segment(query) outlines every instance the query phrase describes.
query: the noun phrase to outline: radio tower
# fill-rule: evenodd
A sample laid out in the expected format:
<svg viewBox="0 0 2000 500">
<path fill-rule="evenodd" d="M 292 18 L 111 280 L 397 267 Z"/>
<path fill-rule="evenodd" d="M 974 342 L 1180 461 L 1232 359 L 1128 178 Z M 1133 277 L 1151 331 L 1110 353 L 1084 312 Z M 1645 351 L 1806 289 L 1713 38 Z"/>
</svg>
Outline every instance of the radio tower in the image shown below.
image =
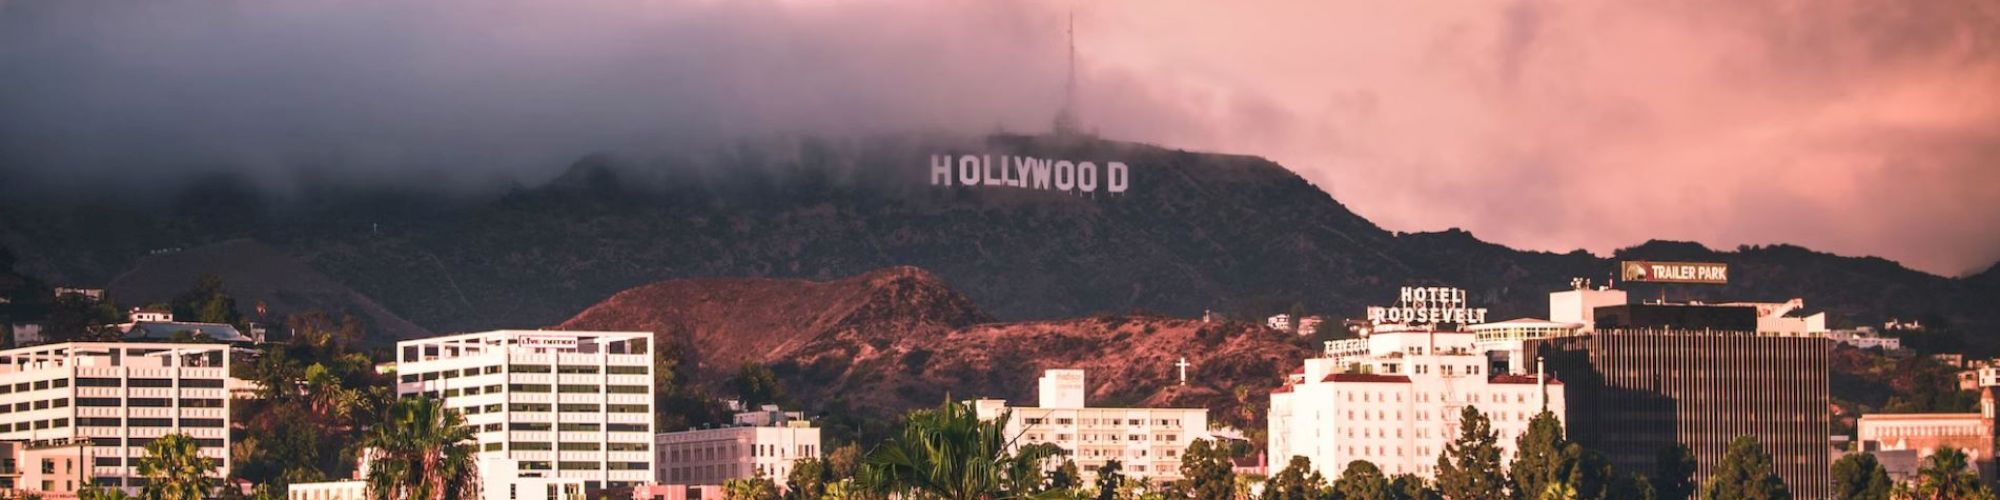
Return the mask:
<svg viewBox="0 0 2000 500">
<path fill-rule="evenodd" d="M 1078 132 L 1076 120 L 1073 110 L 1076 81 L 1076 51 L 1074 27 L 1074 11 L 1069 12 L 1067 36 L 1068 40 L 1068 66 L 1064 100 L 1060 109 L 1055 119 L 1054 128 L 1055 133 L 1060 136 L 1074 135 Z"/>
</svg>

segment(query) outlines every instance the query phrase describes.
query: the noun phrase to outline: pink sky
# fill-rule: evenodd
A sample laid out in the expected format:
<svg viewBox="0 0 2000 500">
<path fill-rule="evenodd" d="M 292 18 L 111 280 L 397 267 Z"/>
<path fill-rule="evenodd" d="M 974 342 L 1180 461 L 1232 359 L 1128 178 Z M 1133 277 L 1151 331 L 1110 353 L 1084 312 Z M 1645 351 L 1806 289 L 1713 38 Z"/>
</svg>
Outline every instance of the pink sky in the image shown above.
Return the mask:
<svg viewBox="0 0 2000 500">
<path fill-rule="evenodd" d="M 1882 256 L 1946 276 L 1984 268 L 2000 256 L 2000 75 L 2000 3 L 1841 0 L 1822 2 L 1388 2 L 1343 0 L 1324 2 L 1080 2 L 1076 12 L 1085 75 L 1084 116 L 1107 136 L 1268 156 L 1299 172 L 1363 215 L 1394 231 L 1465 228 L 1484 239 L 1528 249 L 1607 251 L 1653 238 L 1695 240 L 1723 250 L 1742 244 L 1794 243 L 1841 254 Z"/>
<path fill-rule="evenodd" d="M 1178 0 L 1008 1 L 799 0 L 793 1 L 497 0 L 228 2 L 0 2 L 0 65 L 32 73 L 0 95 L 0 161 L 60 176 L 174 174 L 187 165 L 232 165 L 274 177 L 324 164 L 356 176 L 389 176 L 432 164 L 458 179 L 547 172 L 592 151 L 643 151 L 697 140 L 777 133 L 1045 130 L 1062 96 L 1065 15 L 1075 12 L 1080 49 L 1080 116 L 1107 138 L 1270 157 L 1297 171 L 1364 216 L 1398 232 L 1463 228 L 1487 240 L 1527 249 L 1608 251 L 1654 238 L 1698 241 L 1721 250 L 1744 244 L 1792 243 L 1848 255 L 1878 255 L 1947 276 L 1985 268 L 2000 256 L 2000 3 L 1989 0 L 1772 0 L 1401 2 L 1370 0 L 1231 2 Z"/>
</svg>

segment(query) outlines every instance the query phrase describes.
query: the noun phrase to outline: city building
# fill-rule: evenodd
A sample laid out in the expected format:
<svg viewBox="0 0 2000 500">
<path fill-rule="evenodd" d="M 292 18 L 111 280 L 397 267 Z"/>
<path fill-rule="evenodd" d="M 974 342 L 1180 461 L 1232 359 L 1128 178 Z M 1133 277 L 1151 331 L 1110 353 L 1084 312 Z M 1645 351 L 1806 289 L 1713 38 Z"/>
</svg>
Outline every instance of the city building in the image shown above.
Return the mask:
<svg viewBox="0 0 2000 500">
<path fill-rule="evenodd" d="M 227 324 L 176 321 L 172 312 L 164 309 L 133 308 L 128 315 L 128 322 L 112 326 L 127 340 L 137 341 L 158 340 L 170 340 L 178 335 L 201 336 L 213 341 L 237 344 L 253 343 L 253 339 L 242 334 L 235 326 Z"/>
<path fill-rule="evenodd" d="M 1857 421 L 1857 451 L 1877 454 L 1879 458 L 1887 452 L 1909 452 L 1918 464 L 1942 447 L 1952 447 L 1963 451 L 1982 478 L 1990 482 L 1996 478 L 1995 458 L 1996 444 L 1993 389 L 1982 391 L 1980 411 L 1976 413 L 1888 414 L 1864 414 Z M 1914 471 L 1897 470 L 1898 480 L 1908 480 Z"/>
<path fill-rule="evenodd" d="M 480 460 L 507 459 L 517 461 L 515 478 L 522 480 L 577 480 L 591 490 L 636 486 L 653 478 L 653 391 L 651 333 L 641 332 L 530 331 L 504 330 L 397 342 L 397 394 L 404 397 L 420 395 L 443 399 L 445 406 L 459 411 L 476 431 Z M 489 477 L 486 488 L 502 487 Z"/>
<path fill-rule="evenodd" d="M 1626 291 L 1606 286 L 1593 287 L 1588 280 L 1576 279 L 1571 282 L 1571 289 L 1551 293 L 1549 299 L 1549 321 L 1557 323 L 1572 323 L 1580 325 L 1579 331 L 1588 332 L 1594 330 L 1596 323 L 1595 312 L 1598 307 L 1628 304 L 1628 297 Z"/>
<path fill-rule="evenodd" d="M 477 464 L 480 487 L 479 500 L 569 500 L 585 498 L 586 490 L 583 480 L 547 477 L 538 473 L 523 474 L 519 467 L 519 461 L 488 456 L 480 458 Z M 293 483 L 287 486 L 286 500 L 371 500 L 367 493 L 366 471 L 369 464 L 364 460 L 354 479 L 311 483 Z"/>
<path fill-rule="evenodd" d="M 1267 318 L 1267 326 L 1272 329 L 1283 331 L 1292 331 L 1292 316 L 1288 314 L 1278 314 Z"/>
<path fill-rule="evenodd" d="M 1769 321 L 1778 316 L 1752 305 L 1661 304 L 1622 304 L 1596 307 L 1593 330 L 1590 334 L 1528 341 L 1526 355 L 1543 361 L 1549 374 L 1566 382 L 1568 436 L 1585 446 L 1603 452 L 1619 470 L 1654 470 L 1656 453 L 1672 445 L 1687 445 L 1698 461 L 1696 477 L 1707 477 L 1721 460 L 1730 441 L 1740 436 L 1754 436 L 1772 457 L 1777 471 L 1797 498 L 1826 498 L 1830 482 L 1828 369 L 1833 342 L 1806 321 Z M 1761 326 L 1782 331 L 1758 331 Z"/>
<path fill-rule="evenodd" d="M 720 485 L 681 485 L 649 484 L 635 488 L 631 500 L 717 500 L 726 498 L 726 493 Z"/>
<path fill-rule="evenodd" d="M 1474 334 L 1475 350 L 1486 353 L 1489 363 L 1489 373 L 1507 373 L 1522 375 L 1531 373 L 1534 368 L 1533 363 L 1524 358 L 1524 348 L 1527 341 L 1573 335 L 1583 330 L 1583 324 L 1551 321 L 1531 318 L 1520 318 L 1501 322 L 1470 325 L 1464 329 Z"/>
<path fill-rule="evenodd" d="M 767 405 L 758 411 L 735 414 L 732 426 L 657 434 L 655 439 L 657 468 L 654 475 L 656 483 L 666 485 L 720 485 L 730 479 L 748 479 L 760 474 L 780 484 L 785 482 L 796 460 L 821 457 L 821 429 L 815 427 L 798 412 L 785 412 L 772 405 Z"/>
<path fill-rule="evenodd" d="M 86 441 L 65 439 L 42 441 L 0 441 L 0 498 L 26 498 L 32 495 L 48 498 L 73 498 L 89 481 L 88 470 L 90 443 Z"/>
<path fill-rule="evenodd" d="M 1296 456 L 1306 457 L 1323 476 L 1337 477 L 1348 463 L 1359 459 L 1374 463 L 1387 475 L 1408 473 L 1434 478 L 1436 462 L 1448 442 L 1457 436 L 1463 408 L 1474 407 L 1487 416 L 1505 453 L 1510 457 L 1514 443 L 1534 416 L 1545 409 L 1562 418 L 1566 404 L 1561 382 L 1544 377 L 1490 372 L 1487 353 L 1478 349 L 1475 333 L 1378 325 L 1367 338 L 1329 342 L 1323 356 L 1307 360 L 1272 394 L 1268 425 L 1268 455 L 1274 468 Z"/>
<path fill-rule="evenodd" d="M 1885 337 L 1872 327 L 1863 326 L 1852 330 L 1832 330 L 1827 332 L 1828 338 L 1840 343 L 1863 349 L 1881 349 L 1887 351 L 1901 350 L 1900 338 Z"/>
<path fill-rule="evenodd" d="M 1113 408 L 1088 406 L 1086 399 L 1089 389 L 1084 371 L 1072 369 L 1048 369 L 1038 381 L 1039 405 L 1030 407 L 1009 406 L 1005 400 L 981 399 L 973 401 L 976 414 L 984 420 L 1009 415 L 1004 433 L 1020 437 L 1013 442 L 1015 447 L 1049 442 L 1064 449 L 1089 478 L 1110 459 L 1122 463 L 1122 474 L 1155 482 L 1179 480 L 1180 454 L 1198 439 L 1209 439 L 1207 410 L 1203 408 Z"/>
<path fill-rule="evenodd" d="M 178 433 L 188 434 L 198 444 L 201 454 L 217 461 L 217 478 L 226 477 L 232 468 L 228 384 L 231 380 L 227 344 L 93 343 L 79 342 L 0 350 L 0 409 L 0 442 L 10 443 L 8 455 L 16 464 L 41 475 L 19 477 L 13 486 L 57 493 L 77 491 L 86 477 L 90 484 L 135 492 L 144 482 L 137 470 L 145 445 L 160 437 Z"/>
<path fill-rule="evenodd" d="M 288 485 L 286 495 L 287 500 L 368 500 L 365 480 L 349 480 L 307 483 L 292 483 Z"/>
</svg>

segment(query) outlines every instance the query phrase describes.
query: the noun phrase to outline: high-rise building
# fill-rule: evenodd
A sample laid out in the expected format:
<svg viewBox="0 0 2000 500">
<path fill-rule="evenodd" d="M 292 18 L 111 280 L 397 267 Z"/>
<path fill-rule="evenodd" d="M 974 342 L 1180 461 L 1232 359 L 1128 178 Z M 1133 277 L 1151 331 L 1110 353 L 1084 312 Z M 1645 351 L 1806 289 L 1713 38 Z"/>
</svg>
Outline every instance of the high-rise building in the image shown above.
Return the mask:
<svg viewBox="0 0 2000 500">
<path fill-rule="evenodd" d="M 820 429 L 815 427 L 798 412 L 785 412 L 768 405 L 758 411 L 738 413 L 733 420 L 733 426 L 666 433 L 656 435 L 657 483 L 669 485 L 719 485 L 730 479 L 748 479 L 760 474 L 780 484 L 785 482 L 795 462 L 801 459 L 821 457 Z"/>
<path fill-rule="evenodd" d="M 1092 477 L 1109 460 L 1119 460 L 1124 475 L 1158 482 L 1179 480 L 1180 454 L 1198 439 L 1208 439 L 1207 410 L 1203 408 L 1122 408 L 1090 407 L 1086 405 L 1087 384 L 1084 370 L 1058 369 L 1046 371 L 1039 381 L 1039 405 L 1032 407 L 1008 406 L 1005 400 L 983 399 L 973 401 L 976 414 L 982 419 L 996 418 L 1003 414 L 1011 414 L 1004 431 L 1007 436 L 1020 436 L 1013 442 L 1016 447 L 1039 443 L 1052 443 L 1064 449 L 1086 475 Z"/>
<path fill-rule="evenodd" d="M 1367 338 L 1329 342 L 1324 356 L 1306 360 L 1271 397 L 1268 438 L 1269 462 L 1273 471 L 1284 466 L 1294 456 L 1306 457 L 1323 476 L 1336 477 L 1353 460 L 1369 461 L 1388 475 L 1408 473 L 1432 478 L 1438 458 L 1447 444 L 1458 436 L 1463 408 L 1474 407 L 1487 416 L 1505 454 L 1511 456 L 1513 445 L 1535 415 L 1546 409 L 1561 418 L 1566 408 L 1561 383 L 1536 376 L 1489 373 L 1489 356 L 1477 348 L 1474 333 L 1377 326 Z"/>
<path fill-rule="evenodd" d="M 516 478 L 579 480 L 592 490 L 640 485 L 653 479 L 653 390 L 650 332 L 523 331 L 505 330 L 398 342 L 398 395 L 442 398 L 445 406 L 463 413 L 469 426 L 476 427 L 480 459 L 511 459 L 517 463 Z"/>
<path fill-rule="evenodd" d="M 145 445 L 163 436 L 179 433 L 193 437 L 202 455 L 216 460 L 218 477 L 226 477 L 233 465 L 230 448 L 229 346 L 220 344 L 71 342 L 0 351 L 0 441 L 13 443 L 5 449 L 18 468 L 34 471 L 8 487 L 54 494 L 73 493 L 88 483 L 134 491 L 145 482 L 137 470 Z"/>
<path fill-rule="evenodd" d="M 1567 431 L 1573 440 L 1605 454 L 1620 471 L 1653 471 L 1658 452 L 1676 443 L 1688 446 L 1698 462 L 1696 480 L 1707 477 L 1723 457 L 1731 440 L 1743 435 L 1757 438 L 1796 498 L 1826 498 L 1830 482 L 1828 366 L 1833 341 L 1815 332 L 1759 332 L 1758 309 L 1746 306 L 1711 306 L 1696 304 L 1626 304 L 1597 308 L 1595 333 L 1530 341 L 1528 355 L 1542 360 L 1548 373 L 1563 381 L 1568 400 Z"/>
</svg>

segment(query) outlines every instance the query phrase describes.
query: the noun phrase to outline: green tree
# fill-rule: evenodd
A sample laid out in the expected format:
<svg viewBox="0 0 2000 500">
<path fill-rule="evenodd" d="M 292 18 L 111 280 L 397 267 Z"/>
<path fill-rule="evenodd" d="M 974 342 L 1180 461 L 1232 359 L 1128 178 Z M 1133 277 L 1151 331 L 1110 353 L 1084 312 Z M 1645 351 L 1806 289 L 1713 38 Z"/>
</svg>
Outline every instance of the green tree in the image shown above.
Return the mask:
<svg viewBox="0 0 2000 500">
<path fill-rule="evenodd" d="M 1181 456 L 1180 473 L 1184 479 L 1177 481 L 1178 490 L 1195 498 L 1206 499 L 1229 498 L 1234 484 L 1233 464 L 1230 460 L 1228 448 L 1208 439 L 1199 439 L 1191 443 Z"/>
<path fill-rule="evenodd" d="M 217 468 L 217 460 L 201 455 L 199 446 L 193 438 L 185 434 L 171 434 L 156 439 L 145 446 L 146 456 L 141 459 L 138 467 L 140 475 L 148 480 L 141 495 L 148 500 L 201 500 L 214 492 L 217 482 L 213 475 Z"/>
<path fill-rule="evenodd" d="M 1316 500 L 1324 497 L 1330 488 L 1323 476 L 1311 466 L 1310 460 L 1302 456 L 1293 456 L 1285 467 L 1267 481 L 1260 499 L 1265 500 Z"/>
<path fill-rule="evenodd" d="M 1557 476 L 1560 480 L 1550 484 L 1560 484 L 1576 498 L 1587 499 L 1610 498 L 1608 494 L 1613 478 L 1612 468 L 1608 460 L 1596 451 L 1587 449 L 1572 441 L 1564 447 Z"/>
<path fill-rule="evenodd" d="M 133 498 L 121 489 L 117 488 L 105 488 L 90 484 L 82 487 L 77 493 L 79 500 L 132 500 Z"/>
<path fill-rule="evenodd" d="M 1659 499 L 1664 500 L 1687 500 L 1696 493 L 1697 485 L 1694 478 L 1698 464 L 1690 449 L 1682 444 L 1673 444 L 1658 451 L 1656 455 L 1655 470 L 1649 479 Z"/>
<path fill-rule="evenodd" d="M 854 443 L 848 443 L 834 449 L 828 456 L 826 462 L 832 479 L 836 481 L 852 479 L 862 464 L 864 457 L 859 446 Z"/>
<path fill-rule="evenodd" d="M 1494 499 L 1506 496 L 1506 482 L 1501 463 L 1501 452 L 1497 444 L 1498 438 L 1487 417 L 1473 406 L 1462 409 L 1458 437 L 1448 444 L 1438 460 L 1437 485 L 1444 498 L 1453 500 Z"/>
<path fill-rule="evenodd" d="M 1390 483 L 1393 496 L 1396 500 L 1442 500 L 1442 495 L 1431 486 L 1429 482 L 1422 477 L 1411 473 L 1395 474 Z"/>
<path fill-rule="evenodd" d="M 1095 500 L 1114 500 L 1118 498 L 1119 492 L 1125 481 L 1122 472 L 1122 462 L 1115 459 L 1110 459 L 1096 471 Z"/>
<path fill-rule="evenodd" d="M 1833 494 L 1835 500 L 1887 500 L 1893 483 L 1886 471 L 1873 454 L 1866 453 L 1850 453 L 1834 463 L 1832 469 L 1834 488 Z"/>
<path fill-rule="evenodd" d="M 1564 459 L 1564 449 L 1568 445 L 1561 422 L 1551 412 L 1544 410 L 1530 420 L 1528 428 L 1516 439 L 1515 458 L 1510 462 L 1508 477 L 1514 500 L 1526 500 L 1535 498 L 1547 489 L 1547 485 L 1564 479 L 1560 474 Z"/>
<path fill-rule="evenodd" d="M 826 486 L 830 481 L 830 471 L 822 460 L 815 458 L 806 458 L 795 461 L 788 476 L 783 498 L 792 499 L 816 500 L 825 495 Z"/>
<path fill-rule="evenodd" d="M 725 500 L 776 500 L 780 498 L 777 485 L 759 469 L 752 478 L 726 480 L 723 485 Z"/>
<path fill-rule="evenodd" d="M 1050 472 L 1048 479 L 1048 488 L 1054 491 L 1073 492 L 1083 487 L 1083 479 L 1078 466 L 1073 460 L 1065 458 L 1060 465 Z"/>
<path fill-rule="evenodd" d="M 1657 500 L 1658 496 L 1648 477 L 1642 474 L 1632 473 L 1619 477 L 1613 484 L 1607 498 L 1622 500 L 1626 499 L 1637 500 Z"/>
<path fill-rule="evenodd" d="M 1027 478 L 1011 477 L 1010 471 L 1033 471 L 1035 484 L 1039 482 L 1040 465 L 1055 455 L 1040 447 L 1023 447 L 1018 454 L 1009 452 L 1010 442 L 1004 430 L 1010 415 L 1003 414 L 993 420 L 980 420 L 970 404 L 946 401 L 939 408 L 914 411 L 907 415 L 903 429 L 898 435 L 880 444 L 866 459 L 864 469 L 871 469 L 872 480 L 879 488 L 907 497 L 962 499 L 1006 498 L 1024 493 L 1009 486 L 1030 483 Z"/>
<path fill-rule="evenodd" d="M 1960 450 L 1948 446 L 1939 448 L 1923 461 L 1913 482 L 1902 488 L 1900 494 L 1893 495 L 1898 498 L 1949 500 L 1992 500 L 1996 494 L 1984 484 L 1969 464 L 1967 456 Z"/>
<path fill-rule="evenodd" d="M 114 305 L 97 301 L 79 294 L 65 294 L 57 297 L 50 303 L 43 333 L 45 339 L 52 342 L 99 339 L 110 333 L 105 330 L 106 325 L 123 322 L 123 317 Z"/>
<path fill-rule="evenodd" d="M 227 293 L 222 278 L 213 274 L 204 274 L 198 278 L 195 287 L 178 295 L 172 300 L 171 307 L 177 320 L 210 323 L 235 324 L 241 318 L 236 309 L 236 300 Z"/>
<path fill-rule="evenodd" d="M 1390 483 L 1377 466 L 1367 461 L 1357 460 L 1349 463 L 1335 483 L 1334 488 L 1342 500 L 1392 500 L 1394 496 Z"/>
<path fill-rule="evenodd" d="M 1787 487 L 1776 473 L 1770 456 L 1765 452 L 1754 436 L 1739 436 L 1731 442 L 1721 462 L 1716 466 L 1713 474 L 1704 482 L 1701 493 L 1702 500 L 1789 500 L 1791 495 Z"/>
<path fill-rule="evenodd" d="M 734 377 L 730 381 L 730 386 L 734 389 L 745 409 L 754 410 L 763 404 L 776 404 L 783 400 L 784 392 L 771 369 L 767 366 L 754 362 L 745 362 Z"/>
<path fill-rule="evenodd" d="M 476 497 L 480 486 L 474 458 L 473 432 L 457 411 L 444 408 L 442 401 L 423 397 L 399 399 L 389 406 L 385 418 L 363 442 L 371 451 L 372 466 L 366 482 L 370 498 L 384 499 L 441 500 Z"/>
</svg>

